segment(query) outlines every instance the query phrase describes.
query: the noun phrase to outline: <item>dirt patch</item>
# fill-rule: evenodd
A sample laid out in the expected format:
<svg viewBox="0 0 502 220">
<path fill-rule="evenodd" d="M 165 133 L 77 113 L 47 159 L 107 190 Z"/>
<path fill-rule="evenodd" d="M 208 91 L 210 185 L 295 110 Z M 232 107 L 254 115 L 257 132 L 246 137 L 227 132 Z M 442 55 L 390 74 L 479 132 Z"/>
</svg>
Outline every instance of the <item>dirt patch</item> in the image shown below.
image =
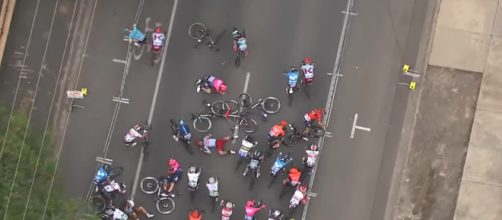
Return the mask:
<svg viewBox="0 0 502 220">
<path fill-rule="evenodd" d="M 429 66 L 422 83 L 423 91 L 419 102 L 415 128 L 407 161 L 401 182 L 399 194 L 397 220 L 413 220 L 417 219 L 426 220 L 449 220 L 453 219 L 466 154 L 478 96 L 483 74 L 439 67 Z"/>
</svg>

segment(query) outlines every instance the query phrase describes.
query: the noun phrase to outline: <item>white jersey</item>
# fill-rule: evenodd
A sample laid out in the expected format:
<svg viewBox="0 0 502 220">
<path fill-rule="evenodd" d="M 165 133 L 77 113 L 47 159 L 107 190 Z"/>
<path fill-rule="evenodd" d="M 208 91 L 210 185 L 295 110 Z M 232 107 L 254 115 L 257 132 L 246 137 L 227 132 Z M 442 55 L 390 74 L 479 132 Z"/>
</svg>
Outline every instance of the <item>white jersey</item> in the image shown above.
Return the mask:
<svg viewBox="0 0 502 220">
<path fill-rule="evenodd" d="M 317 158 L 319 153 L 319 151 L 306 150 L 305 153 L 306 151 L 306 162 L 309 167 L 313 167 L 316 163 Z"/>
<path fill-rule="evenodd" d="M 312 79 L 314 76 L 314 65 L 312 64 L 304 64 L 306 65 L 302 65 L 301 68 L 304 74 L 304 77 L 307 79 Z"/>
<path fill-rule="evenodd" d="M 103 187 L 105 191 L 110 193 L 111 192 L 116 191 L 120 191 L 121 189 L 120 185 L 117 182 L 113 181 L 111 183 Z"/>
<path fill-rule="evenodd" d="M 209 194 L 211 197 L 215 197 L 218 196 L 218 182 L 216 182 L 211 184 L 209 183 L 206 184 L 206 185 L 208 189 L 209 193 Z"/>
<path fill-rule="evenodd" d="M 187 173 L 189 182 L 189 186 L 194 187 L 198 186 L 197 185 L 198 180 L 200 175 L 200 172 L 196 173 L 189 173 L 191 172 Z"/>
<path fill-rule="evenodd" d="M 113 220 L 128 220 L 128 215 L 119 209 L 118 208 L 116 209 L 115 210 L 113 214 Z"/>
<path fill-rule="evenodd" d="M 140 133 L 133 128 L 131 128 L 124 138 L 125 141 L 129 143 L 133 141 L 135 139 L 142 136 Z"/>
<path fill-rule="evenodd" d="M 296 190 L 290 201 L 290 204 L 296 207 L 304 198 L 305 197 L 304 193 L 300 192 L 302 191 Z"/>
<path fill-rule="evenodd" d="M 153 43 L 152 41 L 153 46 L 158 46 L 158 47 L 162 46 L 165 39 L 165 35 L 162 33 L 154 33 L 156 32 L 152 33 L 152 37 Z"/>
</svg>

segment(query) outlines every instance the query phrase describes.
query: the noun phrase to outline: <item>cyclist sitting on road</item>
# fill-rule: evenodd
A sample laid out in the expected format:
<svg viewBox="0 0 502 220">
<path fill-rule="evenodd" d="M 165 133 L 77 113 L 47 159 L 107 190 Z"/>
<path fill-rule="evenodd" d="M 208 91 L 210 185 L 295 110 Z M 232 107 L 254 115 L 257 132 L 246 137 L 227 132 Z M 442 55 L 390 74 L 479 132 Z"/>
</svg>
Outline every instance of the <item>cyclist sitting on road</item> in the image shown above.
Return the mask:
<svg viewBox="0 0 502 220">
<path fill-rule="evenodd" d="M 163 46 L 164 42 L 166 39 L 164 32 L 162 31 L 160 27 L 159 28 L 158 26 L 152 34 L 152 46 L 155 48 L 161 48 Z"/>
<path fill-rule="evenodd" d="M 175 185 L 179 180 L 182 175 L 182 170 L 181 166 L 175 159 L 171 158 L 169 161 L 169 165 L 168 176 L 167 178 L 163 178 L 160 180 L 160 184 L 162 192 L 160 195 L 163 196 L 167 196 L 174 197 L 173 188 L 174 190 Z"/>
<path fill-rule="evenodd" d="M 134 142 L 136 142 L 142 140 L 143 140 L 146 138 L 147 134 L 145 126 L 143 126 L 139 124 L 133 126 L 133 128 L 129 129 L 128 133 L 125 135 L 123 140 L 127 147 L 128 145 Z"/>
<path fill-rule="evenodd" d="M 127 200 L 124 205 L 124 212 L 128 215 L 130 220 L 135 220 L 139 219 L 138 216 L 139 215 L 144 215 L 148 218 L 150 218 L 154 217 L 154 214 L 152 214 L 148 213 L 144 207 L 140 206 L 135 206 L 135 203 L 131 200 Z"/>
<path fill-rule="evenodd" d="M 230 136 L 226 136 L 222 138 L 219 139 L 213 138 L 212 134 L 207 134 L 203 139 L 203 140 L 198 143 L 201 148 L 205 153 L 210 154 L 211 154 L 211 152 L 210 148 L 215 148 L 219 155 L 225 155 L 229 153 L 231 154 L 235 154 L 235 151 L 231 150 L 225 150 L 224 146 L 231 138 Z"/>
<path fill-rule="evenodd" d="M 178 126 L 177 133 L 176 135 L 173 135 L 173 138 L 177 141 L 179 141 L 180 138 L 185 141 L 187 141 L 187 142 L 191 140 L 192 136 L 189 128 L 188 125 L 185 124 L 184 120 L 181 119 Z"/>
<path fill-rule="evenodd" d="M 325 110 L 321 108 L 316 108 L 311 111 L 305 114 L 304 117 L 304 121 L 307 127 L 304 131 L 303 134 L 304 137 L 302 138 L 308 141 L 307 136 L 310 131 L 313 122 L 317 120 L 318 125 L 323 128 L 325 127 L 321 121 L 323 116 L 325 112 Z"/>
<path fill-rule="evenodd" d="M 285 136 L 286 131 L 285 131 L 287 123 L 287 122 L 283 120 L 280 124 L 277 124 L 273 126 L 269 132 L 267 137 L 269 142 L 278 142 L 272 147 L 275 148 L 279 147 L 280 143 L 280 139 Z"/>
<path fill-rule="evenodd" d="M 129 41 L 132 42 L 137 46 L 143 45 L 146 41 L 146 37 L 144 33 L 143 33 L 139 30 L 137 28 L 136 24 L 134 24 L 132 29 L 127 29 L 128 33 Z"/>
<path fill-rule="evenodd" d="M 224 82 L 224 81 L 212 75 L 208 75 L 208 76 L 204 78 L 202 85 L 205 90 L 206 93 L 210 93 L 212 89 L 213 90 L 218 93 L 221 94 L 225 94 L 227 90 L 227 86 Z"/>
<path fill-rule="evenodd" d="M 293 187 L 297 186 L 300 182 L 301 176 L 302 175 L 300 170 L 298 168 L 294 167 L 291 167 L 288 174 L 288 178 L 284 179 L 283 181 L 283 185 L 288 185 Z"/>
</svg>

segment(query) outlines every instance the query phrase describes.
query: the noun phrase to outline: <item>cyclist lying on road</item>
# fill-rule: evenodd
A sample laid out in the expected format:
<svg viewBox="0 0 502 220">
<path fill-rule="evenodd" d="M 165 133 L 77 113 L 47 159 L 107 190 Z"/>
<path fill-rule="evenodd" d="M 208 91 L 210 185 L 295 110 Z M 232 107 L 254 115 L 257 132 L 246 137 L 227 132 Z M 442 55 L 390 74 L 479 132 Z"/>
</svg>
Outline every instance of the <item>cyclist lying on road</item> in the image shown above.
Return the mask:
<svg viewBox="0 0 502 220">
<path fill-rule="evenodd" d="M 220 155 L 225 155 L 229 153 L 231 154 L 235 154 L 236 152 L 232 150 L 225 150 L 224 146 L 231 138 L 230 136 L 226 136 L 222 138 L 219 139 L 213 138 L 212 134 L 207 134 L 203 139 L 203 140 L 198 142 L 198 144 L 205 153 L 210 154 L 211 154 L 211 148 L 216 148 L 217 153 Z"/>
</svg>

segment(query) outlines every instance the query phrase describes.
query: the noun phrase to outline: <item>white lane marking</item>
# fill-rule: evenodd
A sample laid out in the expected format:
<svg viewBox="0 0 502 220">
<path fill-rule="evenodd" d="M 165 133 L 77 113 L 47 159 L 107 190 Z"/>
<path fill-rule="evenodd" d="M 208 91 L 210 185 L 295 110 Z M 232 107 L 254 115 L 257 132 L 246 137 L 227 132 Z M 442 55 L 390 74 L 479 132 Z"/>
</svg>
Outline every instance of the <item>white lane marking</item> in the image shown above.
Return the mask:
<svg viewBox="0 0 502 220">
<path fill-rule="evenodd" d="M 252 73 L 248 72 L 246 74 L 245 82 L 244 86 L 243 93 L 247 93 L 248 87 L 249 86 L 250 74 Z"/>
<path fill-rule="evenodd" d="M 243 93 L 247 93 L 248 87 L 249 87 L 250 75 L 252 73 L 248 72 L 247 71 L 246 76 L 243 91 Z M 235 144 L 237 140 L 238 136 L 238 131 L 239 127 L 237 123 L 236 123 L 234 127 L 233 133 L 233 137 L 232 144 Z M 241 108 L 240 110 L 242 110 Z"/>
<path fill-rule="evenodd" d="M 172 34 L 173 24 L 178 3 L 178 0 L 175 0 L 174 2 L 170 20 L 167 34 L 166 38 L 166 43 L 164 49 L 160 66 L 156 83 L 155 89 L 151 106 L 148 119 L 148 124 L 151 124 L 157 100 L 159 88 L 160 88 L 160 82 L 162 78 L 166 58 L 167 50 Z M 143 149 L 140 154 L 136 171 L 133 183 L 131 194 L 131 200 L 134 200 L 134 198 L 138 185 L 139 178 L 144 158 L 144 154 Z"/>
<path fill-rule="evenodd" d="M 118 63 L 127 64 L 127 61 L 125 60 L 116 59 L 112 59 L 112 61 Z"/>
<path fill-rule="evenodd" d="M 112 101 L 121 103 L 126 104 L 130 104 L 130 100 L 129 98 L 117 97 L 112 97 Z"/>
<path fill-rule="evenodd" d="M 38 92 L 39 85 L 41 78 L 42 74 L 42 70 L 43 70 L 49 44 L 51 39 L 53 27 L 59 0 L 57 0 L 54 6 L 52 18 L 46 43 L 43 54 L 42 59 L 38 73 L 37 82 L 36 81 L 33 97 L 31 101 L 30 109 L 25 127 L 21 146 L 17 160 L 16 168 L 15 169 L 10 188 L 8 198 L 6 203 L 4 215 L 3 219 L 5 220 L 7 217 L 12 194 L 15 184 L 17 177 L 19 166 L 21 162 L 21 159 L 25 145 L 26 136 L 30 126 L 32 115 Z M 13 107 L 15 104 L 13 102 Z"/>
<path fill-rule="evenodd" d="M 38 12 L 38 11 L 40 0 L 38 0 L 36 6 L 34 13 L 34 17 L 33 17 L 31 26 L 30 31 L 26 45 L 26 48 L 24 54 L 23 60 L 21 65 L 21 69 L 19 75 L 20 75 L 18 80 L 13 99 L 12 104 L 9 115 L 9 118 L 7 122 L 7 125 L 3 140 L 2 147 L 0 150 L 0 160 L 2 157 L 3 153 L 10 128 L 12 117 L 16 103 L 21 80 L 25 77 L 22 77 L 24 73 L 26 65 L 25 65 L 28 53 L 28 51 L 31 45 L 32 34 L 33 32 L 34 26 Z"/>
<path fill-rule="evenodd" d="M 44 130 L 42 137 L 41 146 L 38 153 L 36 165 L 33 174 L 29 192 L 26 203 L 25 202 L 25 207 L 23 215 L 23 220 L 25 220 L 28 207 L 31 197 L 32 191 L 34 184 L 36 175 L 38 171 L 38 168 L 42 151 L 45 145 L 45 139 L 47 135 L 48 128 L 52 112 L 54 105 L 55 99 L 59 85 L 59 83 L 56 83 L 54 90 L 48 115 Z M 79 0 L 77 0 L 75 3 L 71 18 L 70 17 L 70 22 L 68 30 L 67 38 L 65 44 L 57 77 L 56 82 L 59 82 L 62 71 L 63 65 L 66 55 L 66 53 L 71 34 L 71 31 L 73 26 L 73 22 L 78 3 Z"/>
<path fill-rule="evenodd" d="M 327 113 L 324 117 L 324 123 L 327 127 L 329 125 L 329 121 L 332 110 L 338 82 L 338 79 L 340 75 L 340 64 L 341 58 L 343 54 L 343 50 L 345 46 L 345 41 L 346 35 L 350 22 L 350 13 L 345 13 L 343 24 L 340 36 L 339 41 L 333 72 L 332 79 L 331 77 L 330 89 L 326 103 L 326 107 Z M 325 137 L 324 136 L 318 139 L 319 152 L 318 161 L 314 167 L 312 171 L 311 177 L 309 181 L 309 189 L 311 190 L 313 186 L 315 179 L 317 169 L 322 154 L 321 153 Z M 306 203 L 303 210 L 301 219 L 306 220 L 308 209 L 310 203 Z M 350 12 L 352 8 L 354 0 L 347 0 L 347 3 L 345 11 Z"/>
<path fill-rule="evenodd" d="M 360 126 L 357 125 L 358 117 L 358 113 L 355 113 L 353 124 L 350 137 L 352 139 L 354 138 L 355 130 L 356 129 L 364 130 L 369 132 L 370 130 L 371 132 L 371 128 Z"/>
<path fill-rule="evenodd" d="M 63 149 L 63 145 L 66 133 L 70 119 L 71 114 L 67 114 L 66 122 L 64 128 L 61 141 L 58 152 L 56 156 L 56 160 L 55 167 L 53 173 L 51 177 L 51 181 L 48 192 L 46 201 L 44 206 L 44 210 L 42 216 L 42 220 L 44 220 L 51 194 L 54 183 L 55 177 L 59 163 L 61 154 Z M 98 2 L 98 0 L 96 0 L 92 11 L 90 20 L 88 33 L 87 33 L 85 42 L 84 44 L 83 53 L 84 55 L 88 44 L 90 33 L 92 29 L 92 25 L 94 20 L 95 13 Z M 82 68 L 83 64 L 83 55 L 80 61 L 79 68 L 76 79 L 74 87 L 75 90 L 77 88 Z"/>
</svg>

